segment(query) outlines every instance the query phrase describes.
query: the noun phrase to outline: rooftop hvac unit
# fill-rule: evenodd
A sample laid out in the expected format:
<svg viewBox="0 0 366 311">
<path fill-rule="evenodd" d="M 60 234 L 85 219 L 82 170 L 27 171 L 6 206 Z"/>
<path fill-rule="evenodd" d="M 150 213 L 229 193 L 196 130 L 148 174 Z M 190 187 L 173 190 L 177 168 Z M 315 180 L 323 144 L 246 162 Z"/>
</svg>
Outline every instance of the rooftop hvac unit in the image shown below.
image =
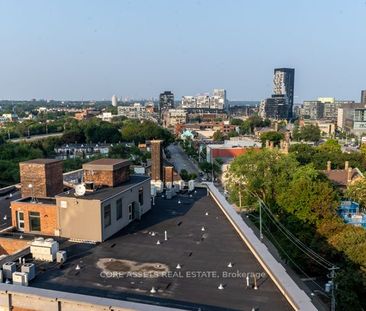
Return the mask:
<svg viewBox="0 0 366 311">
<path fill-rule="evenodd" d="M 173 195 L 172 190 L 166 190 L 166 199 L 172 199 Z"/>
<path fill-rule="evenodd" d="M 56 254 L 56 261 L 59 263 L 64 263 L 66 261 L 67 257 L 66 251 L 58 251 Z"/>
<path fill-rule="evenodd" d="M 12 278 L 12 274 L 16 271 L 16 263 L 14 262 L 7 262 L 3 264 L 3 275 L 4 279 L 8 279 L 10 280 Z"/>
<path fill-rule="evenodd" d="M 51 262 L 55 260 L 56 258 L 56 254 L 59 249 L 59 247 L 58 242 L 53 240 L 54 239 L 38 240 L 37 239 L 32 242 L 31 243 L 30 250 L 32 255 L 35 260 L 47 261 Z"/>
<path fill-rule="evenodd" d="M 12 275 L 13 284 L 15 285 L 28 286 L 28 274 L 23 272 L 14 272 Z"/>
<path fill-rule="evenodd" d="M 156 196 L 157 194 L 157 188 L 153 185 L 151 185 L 151 196 Z"/>
<path fill-rule="evenodd" d="M 184 190 L 185 182 L 182 180 L 178 180 L 180 181 L 175 181 L 174 184 L 174 186 L 176 186 L 180 192 L 181 191 Z"/>
<path fill-rule="evenodd" d="M 188 189 L 189 191 L 193 191 L 195 188 L 195 181 L 193 180 L 189 180 L 188 183 Z"/>
<path fill-rule="evenodd" d="M 35 264 L 33 263 L 26 263 L 21 266 L 21 272 L 26 273 L 27 273 L 28 277 L 28 281 L 30 281 L 35 278 L 36 272 L 35 268 Z"/>
</svg>

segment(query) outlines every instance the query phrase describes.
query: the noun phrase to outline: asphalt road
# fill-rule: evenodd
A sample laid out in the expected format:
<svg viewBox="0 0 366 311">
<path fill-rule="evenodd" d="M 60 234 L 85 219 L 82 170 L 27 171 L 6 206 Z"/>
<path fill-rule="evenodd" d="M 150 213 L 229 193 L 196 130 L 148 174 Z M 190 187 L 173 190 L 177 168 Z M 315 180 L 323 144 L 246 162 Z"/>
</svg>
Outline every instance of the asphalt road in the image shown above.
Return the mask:
<svg viewBox="0 0 366 311">
<path fill-rule="evenodd" d="M 50 137 L 56 137 L 61 136 L 64 134 L 62 133 L 50 133 L 52 134 L 48 134 L 36 135 L 32 136 L 29 138 L 22 137 L 20 138 L 12 139 L 9 141 L 16 143 L 24 141 L 34 141 Z"/>
<path fill-rule="evenodd" d="M 179 173 L 182 169 L 186 169 L 189 173 L 195 173 L 198 175 L 199 171 L 184 152 L 179 145 L 170 144 L 172 145 L 168 146 L 168 150 L 170 151 L 171 157 L 172 158 L 168 159 L 174 166 Z"/>
</svg>

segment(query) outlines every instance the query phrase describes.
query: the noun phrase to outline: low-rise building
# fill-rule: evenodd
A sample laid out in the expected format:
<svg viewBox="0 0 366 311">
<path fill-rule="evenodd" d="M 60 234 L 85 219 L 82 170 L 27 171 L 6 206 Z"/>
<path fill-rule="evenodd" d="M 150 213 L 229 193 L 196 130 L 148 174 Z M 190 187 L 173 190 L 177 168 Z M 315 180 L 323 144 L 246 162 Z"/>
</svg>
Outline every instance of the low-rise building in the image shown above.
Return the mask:
<svg viewBox="0 0 366 311">
<path fill-rule="evenodd" d="M 13 225 L 18 231 L 53 236 L 58 236 L 78 240 L 94 241 L 98 242 L 106 240 L 134 220 L 139 219 L 151 208 L 150 195 L 150 176 L 130 175 L 130 161 L 120 159 L 100 159 L 83 165 L 83 183 L 65 191 L 62 189 L 52 196 L 45 192 L 46 185 L 54 190 L 53 183 L 58 176 L 49 175 L 50 168 L 45 166 L 46 173 L 39 182 L 29 187 L 28 180 L 31 172 L 25 170 L 21 171 L 22 189 L 30 190 L 31 194 L 11 203 Z M 25 162 L 24 166 L 34 164 Z M 60 174 L 62 179 L 62 170 Z"/>
<path fill-rule="evenodd" d="M 185 124 L 187 120 L 187 112 L 183 109 L 168 109 L 163 112 L 163 125 L 168 128 L 174 127 L 178 124 Z"/>
<path fill-rule="evenodd" d="M 60 146 L 55 147 L 56 158 L 62 160 L 68 159 L 79 158 L 89 159 L 90 157 L 98 155 L 103 156 L 108 156 L 109 152 L 113 145 L 114 144 L 79 144 L 75 143 L 73 144 L 64 144 Z"/>
</svg>

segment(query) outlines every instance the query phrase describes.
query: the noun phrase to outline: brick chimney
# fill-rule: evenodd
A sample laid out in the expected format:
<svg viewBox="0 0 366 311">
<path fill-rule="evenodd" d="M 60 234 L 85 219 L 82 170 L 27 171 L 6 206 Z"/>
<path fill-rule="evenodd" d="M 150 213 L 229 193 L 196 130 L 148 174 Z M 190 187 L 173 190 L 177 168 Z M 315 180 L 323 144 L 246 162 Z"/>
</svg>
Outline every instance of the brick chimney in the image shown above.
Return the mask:
<svg viewBox="0 0 366 311">
<path fill-rule="evenodd" d="M 350 184 L 352 180 L 352 168 L 349 167 L 347 170 L 347 184 Z"/>
<path fill-rule="evenodd" d="M 21 192 L 22 197 L 52 197 L 59 193 L 63 192 L 63 163 L 61 160 L 49 159 L 34 159 L 28 161 L 19 163 L 20 170 Z"/>
<path fill-rule="evenodd" d="M 331 171 L 331 161 L 327 161 L 327 171 Z"/>
<path fill-rule="evenodd" d="M 162 146 L 162 140 L 152 140 L 151 142 L 150 140 L 151 146 L 151 162 L 152 160 L 151 169 L 151 177 L 153 181 L 156 180 L 162 180 L 163 178 L 163 167 Z"/>
<path fill-rule="evenodd" d="M 121 159 L 99 159 L 94 161 L 83 164 L 84 176 L 84 182 L 89 183 L 93 183 L 94 186 L 99 187 L 104 186 L 113 187 L 118 186 L 130 179 L 130 173 L 129 171 L 131 162 L 129 160 Z"/>
<path fill-rule="evenodd" d="M 348 170 L 349 166 L 349 161 L 345 161 L 345 168 L 343 169 Z"/>
</svg>

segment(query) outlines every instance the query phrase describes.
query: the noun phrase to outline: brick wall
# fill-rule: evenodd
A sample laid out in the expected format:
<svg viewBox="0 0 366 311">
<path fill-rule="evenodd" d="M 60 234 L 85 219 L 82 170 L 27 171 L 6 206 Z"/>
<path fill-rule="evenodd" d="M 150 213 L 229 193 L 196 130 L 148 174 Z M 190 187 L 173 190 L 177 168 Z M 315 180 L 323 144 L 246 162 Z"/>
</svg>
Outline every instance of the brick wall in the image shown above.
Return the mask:
<svg viewBox="0 0 366 311">
<path fill-rule="evenodd" d="M 30 212 L 39 212 L 40 214 L 41 229 L 40 233 L 46 235 L 54 235 L 57 228 L 57 209 L 56 205 L 46 204 L 41 204 L 26 202 L 19 202 L 14 201 L 11 202 L 12 222 L 12 226 L 17 227 L 17 211 L 21 211 L 24 212 L 24 232 L 30 232 L 29 215 Z"/>
<path fill-rule="evenodd" d="M 62 192 L 63 192 L 63 166 L 62 161 L 59 161 L 51 163 L 42 163 L 24 162 L 20 163 L 20 178 L 22 187 L 21 188 L 22 197 L 28 197 L 33 195 L 36 197 L 51 197 Z M 29 184 L 32 184 L 33 188 L 28 188 Z"/>
<path fill-rule="evenodd" d="M 112 187 L 117 186 L 121 184 L 129 179 L 130 172 L 129 171 L 129 166 L 125 166 L 127 167 L 122 167 L 113 171 L 111 170 L 84 170 L 84 181 L 87 182 L 92 182 L 97 186 L 107 186 Z"/>
<path fill-rule="evenodd" d="M 19 251 L 28 246 L 27 241 L 19 239 L 3 238 L 2 236 L 0 239 L 0 255 L 10 255 L 15 253 Z"/>
</svg>

